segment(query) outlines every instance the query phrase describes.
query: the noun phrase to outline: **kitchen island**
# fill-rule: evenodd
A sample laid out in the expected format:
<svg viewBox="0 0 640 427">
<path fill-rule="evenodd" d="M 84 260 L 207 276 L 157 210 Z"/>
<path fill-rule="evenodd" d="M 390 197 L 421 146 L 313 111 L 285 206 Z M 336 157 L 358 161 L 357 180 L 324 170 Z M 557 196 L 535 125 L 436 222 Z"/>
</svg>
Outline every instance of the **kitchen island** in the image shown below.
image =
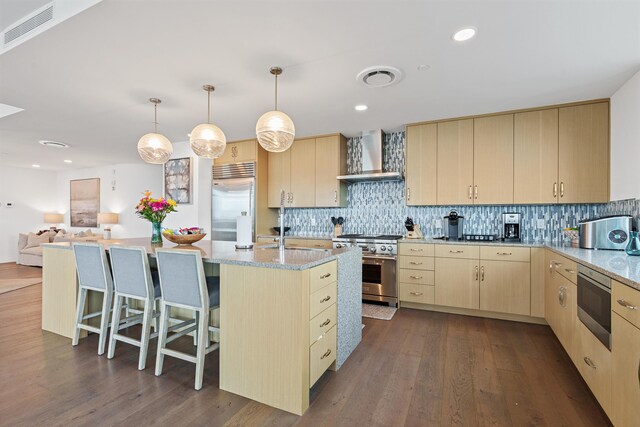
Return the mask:
<svg viewBox="0 0 640 427">
<path fill-rule="evenodd" d="M 295 414 L 303 414 L 309 406 L 309 390 L 326 369 L 338 370 L 361 340 L 361 249 L 286 249 L 282 251 L 273 247 L 258 247 L 253 250 L 235 250 L 234 242 L 202 241 L 188 247 L 182 246 L 176 249 L 198 250 L 201 254 L 207 274 L 220 275 L 221 297 L 219 319 L 220 331 L 220 388 Z M 55 312 L 55 288 L 64 288 L 68 294 L 76 292 L 77 284 L 69 270 L 74 265 L 70 243 L 44 244 L 43 289 L 43 312 L 48 311 L 47 319 L 54 319 L 68 314 Z M 147 239 L 124 239 L 101 241 L 107 251 L 113 245 L 144 246 L 152 260 L 155 256 L 155 246 L 151 246 Z M 170 243 L 164 243 L 163 248 L 176 247 Z M 48 330 L 43 313 L 43 329 Z"/>
</svg>

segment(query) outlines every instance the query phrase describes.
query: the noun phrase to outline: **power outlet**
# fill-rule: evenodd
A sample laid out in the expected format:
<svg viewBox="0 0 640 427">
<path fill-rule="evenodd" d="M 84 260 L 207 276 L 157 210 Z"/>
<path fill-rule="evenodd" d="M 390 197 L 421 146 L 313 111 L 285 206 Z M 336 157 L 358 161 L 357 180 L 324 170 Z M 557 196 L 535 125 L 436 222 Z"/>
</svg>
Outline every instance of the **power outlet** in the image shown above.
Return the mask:
<svg viewBox="0 0 640 427">
<path fill-rule="evenodd" d="M 546 223 L 544 219 L 538 219 L 537 222 L 537 229 L 545 229 L 546 227 Z"/>
<path fill-rule="evenodd" d="M 313 216 L 311 219 L 310 217 L 310 225 L 312 226 L 316 226 L 316 220 Z"/>
<path fill-rule="evenodd" d="M 442 219 L 435 219 L 434 222 L 434 227 L 437 229 L 441 229 L 443 227 L 443 223 Z"/>
</svg>

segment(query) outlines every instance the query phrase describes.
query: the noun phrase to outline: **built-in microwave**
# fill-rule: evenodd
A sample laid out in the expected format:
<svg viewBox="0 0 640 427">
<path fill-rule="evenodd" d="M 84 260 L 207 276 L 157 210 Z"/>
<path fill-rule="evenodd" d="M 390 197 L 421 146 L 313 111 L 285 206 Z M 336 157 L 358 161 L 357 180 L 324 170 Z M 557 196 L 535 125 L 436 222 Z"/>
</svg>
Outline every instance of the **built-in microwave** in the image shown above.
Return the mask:
<svg viewBox="0 0 640 427">
<path fill-rule="evenodd" d="M 611 279 L 605 275 L 579 264 L 578 266 L 577 287 L 577 304 L 578 318 L 596 337 L 600 341 L 610 350 L 611 348 Z"/>
</svg>

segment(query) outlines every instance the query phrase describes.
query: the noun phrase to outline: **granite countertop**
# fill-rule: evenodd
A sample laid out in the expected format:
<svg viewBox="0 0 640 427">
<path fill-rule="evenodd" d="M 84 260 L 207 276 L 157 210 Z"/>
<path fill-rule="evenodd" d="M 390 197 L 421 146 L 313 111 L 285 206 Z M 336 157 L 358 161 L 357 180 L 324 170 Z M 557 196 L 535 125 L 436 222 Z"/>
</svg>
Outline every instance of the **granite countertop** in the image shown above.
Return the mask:
<svg viewBox="0 0 640 427">
<path fill-rule="evenodd" d="M 537 241 L 505 242 L 500 240 L 490 241 L 471 241 L 461 240 L 457 241 L 453 240 L 436 239 L 426 237 L 428 238 L 414 239 L 403 238 L 397 242 L 402 243 L 435 244 L 450 244 L 461 245 L 484 246 L 514 246 L 537 247 L 544 247 L 546 243 Z"/>
<path fill-rule="evenodd" d="M 285 234 L 285 239 L 300 239 L 323 240 L 332 240 L 332 236 L 328 235 L 321 236 L 301 235 L 289 235 Z M 270 234 L 261 234 L 256 236 L 256 238 L 274 238 L 279 240 L 280 235 Z"/>
<path fill-rule="evenodd" d="M 235 242 L 203 240 L 192 245 L 179 247 L 175 244 L 166 241 L 160 246 L 151 246 L 149 238 L 130 238 L 128 239 L 116 239 L 99 241 L 107 250 L 113 245 L 144 246 L 150 256 L 155 256 L 156 248 L 171 248 L 185 250 L 200 250 L 203 261 L 212 263 L 225 264 L 245 265 L 249 266 L 295 270 L 305 270 L 336 259 L 343 253 L 354 250 L 361 251 L 357 248 L 325 249 L 285 249 L 281 255 L 279 248 L 268 245 L 256 247 L 252 250 L 236 250 Z M 68 249 L 72 246 L 70 242 L 44 244 L 42 246 Z"/>
</svg>

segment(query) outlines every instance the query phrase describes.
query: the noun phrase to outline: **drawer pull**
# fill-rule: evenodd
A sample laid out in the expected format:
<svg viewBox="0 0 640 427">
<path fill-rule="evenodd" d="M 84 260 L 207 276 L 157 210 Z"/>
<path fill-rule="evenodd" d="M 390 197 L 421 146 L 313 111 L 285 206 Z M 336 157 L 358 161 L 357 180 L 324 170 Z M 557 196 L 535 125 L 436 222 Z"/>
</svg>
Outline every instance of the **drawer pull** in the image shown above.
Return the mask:
<svg viewBox="0 0 640 427">
<path fill-rule="evenodd" d="M 411 248 L 410 251 L 415 252 L 422 252 L 423 250 L 424 249 L 419 249 Z"/>
<path fill-rule="evenodd" d="M 320 279 L 324 279 L 330 277 L 331 275 L 331 273 L 327 273 L 327 274 L 322 275 L 321 274 Z"/>
<path fill-rule="evenodd" d="M 410 292 L 410 294 L 416 296 L 420 296 L 424 294 L 421 292 Z"/>
<path fill-rule="evenodd" d="M 497 255 L 505 256 L 509 256 L 513 254 L 510 252 L 497 252 Z"/>
<path fill-rule="evenodd" d="M 320 323 L 320 327 L 324 327 L 331 323 L 331 321 L 332 320 L 329 319 L 325 320 L 321 325 Z"/>
<path fill-rule="evenodd" d="M 566 305 L 566 301 L 565 303 L 566 297 L 566 288 L 564 287 L 560 287 L 559 290 L 558 294 L 558 298 L 560 306 L 565 307 Z"/>
<path fill-rule="evenodd" d="M 318 247 L 322 247 L 325 245 L 320 244 L 316 244 L 313 246 Z"/>
<path fill-rule="evenodd" d="M 320 359 L 323 359 L 327 357 L 331 354 L 331 349 L 328 349 L 321 357 Z"/>
<path fill-rule="evenodd" d="M 463 250 L 459 250 L 453 251 L 454 250 L 449 250 L 450 253 L 455 253 L 453 254 L 462 253 L 464 252 Z"/>
<path fill-rule="evenodd" d="M 408 264 L 413 265 L 421 265 L 424 263 L 420 262 L 411 262 Z"/>
<path fill-rule="evenodd" d="M 596 365 L 593 362 L 588 356 L 587 356 L 583 358 L 584 362 L 590 367 L 594 369 L 597 369 Z"/>
<path fill-rule="evenodd" d="M 331 296 L 326 296 L 326 297 L 321 299 L 320 302 L 321 303 L 323 303 L 329 301 L 331 298 Z"/>
<path fill-rule="evenodd" d="M 570 274 L 576 274 L 576 271 L 574 270 L 565 268 L 564 270 L 566 270 L 564 271 Z"/>
<path fill-rule="evenodd" d="M 638 309 L 638 307 L 633 305 L 622 299 L 618 299 L 620 300 L 617 300 L 618 304 L 622 306 L 631 310 L 637 311 Z"/>
<path fill-rule="evenodd" d="M 412 279 L 416 279 L 417 281 L 417 279 L 421 279 L 424 277 L 422 276 L 415 276 L 411 275 L 413 276 L 408 276 Z"/>
</svg>

